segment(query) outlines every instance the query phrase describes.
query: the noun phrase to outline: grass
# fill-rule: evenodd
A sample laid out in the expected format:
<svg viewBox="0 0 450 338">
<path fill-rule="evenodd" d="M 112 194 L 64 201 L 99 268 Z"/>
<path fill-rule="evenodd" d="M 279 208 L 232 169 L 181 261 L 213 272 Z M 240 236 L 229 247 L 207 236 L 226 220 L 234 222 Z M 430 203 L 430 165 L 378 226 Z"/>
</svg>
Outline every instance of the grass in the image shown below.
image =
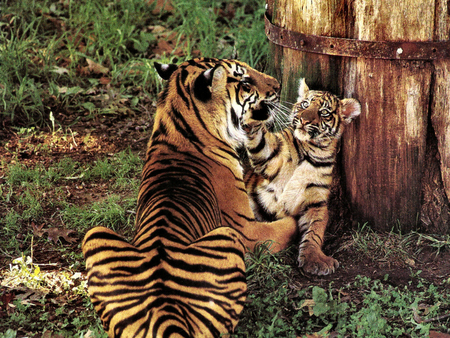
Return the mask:
<svg viewBox="0 0 450 338">
<path fill-rule="evenodd" d="M 2 243 L 0 254 L 11 258 L 9 268 L 0 270 L 1 287 L 0 294 L 5 300 L 11 294 L 18 294 L 15 300 L 9 304 L 10 313 L 0 326 L 0 337 L 19 337 L 18 332 L 39 332 L 45 335 L 46 330 L 50 336 L 54 331 L 65 337 L 106 337 L 87 294 L 86 281 L 80 272 L 84 270 L 83 257 L 80 252 L 80 240 L 71 245 L 70 232 L 81 238 L 89 228 L 99 225 L 104 225 L 114 229 L 127 237 L 131 237 L 134 226 L 134 211 L 142 162 L 137 154 L 126 150 L 111 156 L 106 156 L 92 163 L 78 163 L 69 157 L 53 163 L 49 168 L 39 164 L 29 168 L 20 163 L 5 165 L 3 169 L 4 184 L 0 184 L 0 211 L 5 212 L 0 219 L 0 237 L 10 239 Z M 47 264 L 35 264 L 32 256 L 40 251 L 56 252 L 59 257 L 58 261 L 67 263 L 53 271 L 47 273 Z M 90 185 L 90 191 L 94 191 L 91 202 L 82 204 L 67 193 L 67 184 L 85 189 Z M 115 193 L 108 193 L 107 185 L 114 188 Z M 50 237 L 50 233 L 56 233 L 56 236 Z"/>
<path fill-rule="evenodd" d="M 426 243 L 431 247 L 435 249 L 436 255 L 437 257 L 441 251 L 441 250 L 445 250 L 450 248 L 450 235 L 431 235 L 416 233 L 414 234 L 418 237 L 417 242 L 417 244 Z"/>
<path fill-rule="evenodd" d="M 326 337 L 331 334 L 338 337 L 428 337 L 431 330 L 450 332 L 450 316 L 448 311 L 450 304 L 450 280 L 444 280 L 438 285 L 429 282 L 420 276 L 420 271 L 411 274 L 412 279 L 407 285 L 397 286 L 392 285 L 393 279 L 387 274 L 381 280 L 357 274 L 354 281 L 338 287 L 332 282 L 325 286 L 311 285 L 305 286 L 299 283 L 298 272 L 289 263 L 292 259 L 292 253 L 287 252 L 275 255 L 271 254 L 262 246 L 247 257 L 247 279 L 249 290 L 249 296 L 234 337 L 256 337 L 260 338 L 277 337 Z M 354 244 L 357 251 L 360 244 Z"/>
<path fill-rule="evenodd" d="M 108 225 L 115 230 L 122 229 L 123 235 L 132 233 L 134 221 L 134 209 L 136 202 L 137 193 L 140 183 L 139 178 L 142 165 L 142 161 L 138 155 L 127 150 L 110 157 L 101 158 L 91 164 L 80 164 L 68 157 L 47 168 L 40 164 L 30 168 L 20 163 L 5 165 L 4 172 L 5 184 L 0 185 L 0 202 L 5 205 L 5 212 L 4 217 L 0 218 L 0 236 L 13 239 L 6 243 L 4 248 L 17 255 L 26 247 L 30 247 L 31 237 L 21 238 L 17 239 L 14 234 L 21 233 L 26 225 L 32 223 L 38 224 L 44 215 L 49 218 L 48 222 L 55 223 L 70 229 L 77 229 L 81 234 L 91 227 L 98 225 Z M 109 187 L 116 192 L 105 195 L 94 196 L 93 202 L 84 207 L 70 201 L 72 196 L 68 192 L 67 184 L 74 185 L 76 189 L 82 189 L 87 185 L 93 185 L 94 190 L 97 185 L 102 184 Z"/>
<path fill-rule="evenodd" d="M 14 309 L 0 328 L 4 328 L 3 337 L 15 336 L 20 328 L 37 333 L 41 328 L 64 335 L 82 337 L 86 334 L 96 337 L 103 336 L 98 320 L 89 301 L 84 280 L 78 277 L 83 268 L 79 245 L 70 247 L 61 237 L 57 242 L 39 234 L 33 227 L 44 220 L 47 227 L 54 226 L 61 230 L 75 230 L 79 237 L 89 228 L 100 224 L 108 226 L 128 237 L 132 235 L 136 195 L 142 163 L 140 156 L 127 149 L 114 155 L 105 155 L 89 163 L 79 163 L 68 156 L 47 166 L 37 163 L 34 167 L 18 162 L 3 165 L 0 201 L 1 210 L 9 210 L 0 221 L 0 236 L 11 239 L 0 248 L 11 258 L 9 268 L 1 272 L 2 279 L 11 290 L 33 290 L 32 294 L 24 293 L 25 297 L 14 301 L 8 305 Z M 302 337 L 308 335 L 323 337 L 332 334 L 342 337 L 423 337 L 433 330 L 450 332 L 450 318 L 445 316 L 450 308 L 450 280 L 445 278 L 438 283 L 431 282 L 421 276 L 421 270 L 411 269 L 409 281 L 403 285 L 393 285 L 394 279 L 387 273 L 380 279 L 373 279 L 362 274 L 345 284 L 337 285 L 333 281 L 317 284 L 306 282 L 296 267 L 294 249 L 275 255 L 268 250 L 269 244 L 264 244 L 246 257 L 249 294 L 241 319 L 233 337 Z M 383 234 L 373 232 L 367 224 L 353 231 L 342 247 L 345 252 L 355 251 L 360 257 L 378 262 L 388 261 L 400 265 L 408 259 L 415 258 L 419 252 L 418 248 L 429 247 L 437 256 L 450 249 L 449 237 L 418 234 L 402 235 L 394 232 Z M 64 268 L 48 273 L 32 260 L 38 249 L 50 245 L 68 264 Z M 67 184 L 74 190 L 98 191 L 90 202 L 80 204 L 67 194 Z M 23 133 L 23 139 L 40 139 L 40 132 Z M 46 150 L 50 156 L 52 148 Z M 20 155 L 9 149 L 16 156 Z"/>
<path fill-rule="evenodd" d="M 136 0 L 112 2 L 103 0 L 89 1 L 70 1 L 41 0 L 28 3 L 17 1 L 7 1 L 0 17 L 0 56 L 0 116 L 13 125 L 32 126 L 52 126 L 51 117 L 58 119 L 60 113 L 66 114 L 95 116 L 99 114 L 138 113 L 149 98 L 154 98 L 161 88 L 161 83 L 154 69 L 152 58 L 161 62 L 182 61 L 197 56 L 228 58 L 236 51 L 240 59 L 255 67 L 263 67 L 269 46 L 264 34 L 262 15 L 264 11 L 263 5 L 256 0 L 241 0 L 230 3 L 207 0 L 188 1 L 184 0 L 171 0 L 175 9 L 169 13 L 164 11 L 154 12 L 157 3 Z M 173 45 L 173 49 L 159 51 L 158 46 L 162 39 Z"/>
<path fill-rule="evenodd" d="M 415 235 L 414 233 L 406 235 L 392 231 L 386 234 L 379 234 L 375 232 L 366 224 L 365 224 L 357 229 L 359 230 L 353 232 L 351 242 L 359 253 L 377 261 L 388 262 L 392 263 L 395 259 L 404 262 L 411 258 L 411 252 L 413 251 Z"/>
<path fill-rule="evenodd" d="M 133 233 L 134 217 L 135 213 L 134 208 L 136 204 L 136 198 L 128 198 L 124 199 L 123 196 L 114 194 L 101 201 L 94 202 L 87 207 L 71 206 L 68 207 L 61 212 L 61 216 L 66 225 L 70 228 L 86 231 L 94 226 L 103 225 L 112 229 L 129 235 Z"/>
<path fill-rule="evenodd" d="M 34 264 L 30 256 L 22 256 L 13 261 L 8 271 L 2 273 L 3 284 L 18 289 L 31 290 L 9 304 L 14 310 L 2 325 L 6 327 L 17 327 L 26 328 L 31 332 L 35 331 L 43 333 L 43 336 L 51 336 L 54 331 L 59 332 L 59 336 L 66 337 L 74 337 L 76 332 L 80 331 L 84 332 L 76 336 L 83 337 L 90 333 L 90 337 L 103 338 L 108 337 L 102 330 L 100 322 L 94 314 L 92 306 L 86 292 L 86 282 L 80 274 L 69 269 L 56 272 L 48 272 L 42 271 L 39 265 Z M 10 328 L 1 333 L 0 337 L 17 337 L 17 331 Z M 56 300 L 50 301 L 48 300 L 56 296 Z"/>
</svg>

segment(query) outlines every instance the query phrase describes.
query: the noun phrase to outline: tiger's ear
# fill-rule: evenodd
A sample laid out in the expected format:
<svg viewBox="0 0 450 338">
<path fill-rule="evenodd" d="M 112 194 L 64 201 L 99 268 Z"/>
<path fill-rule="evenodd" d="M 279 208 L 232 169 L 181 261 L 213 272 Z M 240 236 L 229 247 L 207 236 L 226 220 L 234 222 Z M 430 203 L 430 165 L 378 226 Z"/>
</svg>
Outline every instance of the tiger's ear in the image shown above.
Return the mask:
<svg viewBox="0 0 450 338">
<path fill-rule="evenodd" d="M 217 67 L 209 69 L 201 73 L 195 81 L 194 86 L 194 94 L 196 98 L 204 102 L 210 100 L 212 93 L 216 93 L 225 89 L 227 81 L 227 75 L 225 69 L 221 66 L 217 66 Z"/>
<path fill-rule="evenodd" d="M 238 52 L 235 45 L 234 44 L 232 54 L 230 55 L 230 59 L 233 60 L 233 59 L 235 60 L 239 58 L 238 53 Z"/>
<path fill-rule="evenodd" d="M 341 115 L 346 123 L 348 124 L 352 122 L 355 118 L 359 116 L 361 112 L 361 106 L 358 100 L 357 100 L 353 98 L 347 98 L 349 99 L 345 99 L 341 100 Z"/>
<path fill-rule="evenodd" d="M 163 80 L 168 80 L 173 73 L 178 69 L 178 66 L 175 64 L 161 64 L 157 62 L 154 62 L 154 66 L 161 78 L 165 79 Z"/>
<path fill-rule="evenodd" d="M 227 73 L 225 69 L 221 66 L 219 66 L 215 68 L 212 81 L 211 87 L 211 91 L 214 92 L 221 92 L 226 89 L 227 79 Z"/>
<path fill-rule="evenodd" d="M 297 102 L 301 102 L 306 95 L 306 94 L 309 90 L 309 88 L 306 83 L 305 78 L 300 78 L 299 83 L 298 91 L 298 95 Z"/>
</svg>

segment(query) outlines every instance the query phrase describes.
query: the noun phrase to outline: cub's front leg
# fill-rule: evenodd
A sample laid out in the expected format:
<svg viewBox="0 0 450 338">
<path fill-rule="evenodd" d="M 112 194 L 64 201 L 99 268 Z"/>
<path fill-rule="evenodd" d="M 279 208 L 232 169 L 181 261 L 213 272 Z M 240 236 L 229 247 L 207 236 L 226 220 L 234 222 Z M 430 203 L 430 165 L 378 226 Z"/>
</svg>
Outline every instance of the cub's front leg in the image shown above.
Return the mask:
<svg viewBox="0 0 450 338">
<path fill-rule="evenodd" d="M 299 230 L 302 236 L 299 248 L 299 255 L 298 259 L 299 267 L 303 269 L 306 273 L 318 275 L 327 275 L 333 273 L 339 266 L 339 262 L 335 259 L 323 253 L 322 248 L 325 230 L 328 222 L 328 209 L 326 204 L 322 205 L 316 206 L 310 206 L 299 219 L 298 222 Z"/>
</svg>

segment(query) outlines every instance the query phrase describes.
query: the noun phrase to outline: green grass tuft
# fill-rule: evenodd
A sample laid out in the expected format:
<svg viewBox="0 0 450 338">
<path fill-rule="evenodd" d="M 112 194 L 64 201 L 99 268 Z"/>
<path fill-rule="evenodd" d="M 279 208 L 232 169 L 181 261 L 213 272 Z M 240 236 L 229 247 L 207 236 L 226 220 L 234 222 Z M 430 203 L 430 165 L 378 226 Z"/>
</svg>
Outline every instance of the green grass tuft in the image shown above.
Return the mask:
<svg viewBox="0 0 450 338">
<path fill-rule="evenodd" d="M 84 232 L 93 227 L 98 226 L 105 226 L 125 235 L 129 235 L 133 233 L 134 229 L 134 219 L 135 215 L 134 211 L 136 203 L 136 199 L 132 198 L 126 199 L 119 195 L 114 195 L 109 196 L 103 200 L 97 201 L 83 207 L 80 207 L 76 205 L 69 206 L 61 212 L 61 216 L 67 226 L 80 232 Z"/>
<path fill-rule="evenodd" d="M 448 332 L 450 325 L 450 317 L 443 315 L 450 304 L 450 293 L 445 284 L 437 286 L 420 277 L 420 272 L 415 275 L 415 282 L 410 281 L 408 285 L 393 286 L 389 276 L 385 276 L 383 280 L 374 279 L 364 276 L 357 276 L 354 282 L 337 289 L 332 281 L 326 286 L 303 286 L 295 280 L 295 272 L 290 265 L 286 266 L 282 261 L 286 259 L 286 253 L 273 255 L 260 246 L 254 254 L 249 254 L 247 260 L 249 297 L 233 337 L 245 337 L 266 338 L 270 337 L 285 338 L 306 337 L 306 335 L 325 336 L 331 335 L 339 337 L 424 337 L 429 335 L 431 328 Z"/>
<path fill-rule="evenodd" d="M 174 11 L 170 13 L 162 12 L 155 14 L 156 3 L 137 0 L 110 2 L 104 0 L 84 1 L 63 1 L 39 0 L 29 4 L 22 1 L 9 1 L 3 8 L 6 15 L 0 16 L 0 40 L 6 42 L 0 46 L 0 114 L 12 124 L 24 126 L 52 126 L 51 117 L 69 111 L 80 116 L 87 114 L 93 117 L 98 114 L 119 113 L 118 105 L 99 104 L 95 99 L 104 89 L 101 78 L 114 88 L 115 99 L 132 98 L 126 109 L 137 113 L 147 97 L 155 98 L 161 87 L 161 82 L 153 66 L 153 58 L 161 62 L 183 61 L 198 56 L 229 58 L 236 52 L 240 59 L 257 68 L 263 68 L 268 50 L 268 42 L 264 32 L 264 5 L 256 0 L 242 0 L 228 4 L 209 0 L 173 0 Z M 152 27 L 163 27 L 175 46 L 171 52 L 157 55 L 152 52 L 166 36 L 159 39 Z"/>
</svg>

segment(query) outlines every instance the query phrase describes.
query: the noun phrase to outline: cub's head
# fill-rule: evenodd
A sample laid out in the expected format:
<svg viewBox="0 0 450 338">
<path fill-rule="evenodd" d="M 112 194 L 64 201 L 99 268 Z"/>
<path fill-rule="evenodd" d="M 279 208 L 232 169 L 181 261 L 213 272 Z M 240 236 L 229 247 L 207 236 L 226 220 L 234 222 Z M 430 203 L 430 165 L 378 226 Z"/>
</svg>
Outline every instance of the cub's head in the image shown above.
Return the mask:
<svg viewBox="0 0 450 338">
<path fill-rule="evenodd" d="M 350 98 L 341 100 L 331 93 L 324 91 L 309 90 L 304 79 L 300 79 L 298 93 L 299 95 L 296 103 L 293 108 L 294 119 L 293 120 L 294 134 L 299 140 L 308 142 L 316 146 L 325 147 L 342 136 L 344 125 L 353 122 L 351 121 L 361 114 L 361 105 L 356 99 Z"/>
<path fill-rule="evenodd" d="M 246 137 L 242 127 L 243 121 L 250 117 L 259 120 L 267 120 L 270 115 L 268 106 L 279 99 L 278 93 L 280 86 L 276 79 L 255 70 L 245 63 L 235 60 L 224 60 L 209 58 L 201 58 L 184 62 L 180 65 L 155 63 L 156 70 L 163 79 L 168 80 L 168 84 L 159 96 L 158 108 L 178 109 L 187 120 L 189 115 L 201 121 L 195 125 L 208 129 L 209 133 L 219 133 L 219 137 L 226 141 L 233 146 L 239 146 L 244 142 Z"/>
</svg>

